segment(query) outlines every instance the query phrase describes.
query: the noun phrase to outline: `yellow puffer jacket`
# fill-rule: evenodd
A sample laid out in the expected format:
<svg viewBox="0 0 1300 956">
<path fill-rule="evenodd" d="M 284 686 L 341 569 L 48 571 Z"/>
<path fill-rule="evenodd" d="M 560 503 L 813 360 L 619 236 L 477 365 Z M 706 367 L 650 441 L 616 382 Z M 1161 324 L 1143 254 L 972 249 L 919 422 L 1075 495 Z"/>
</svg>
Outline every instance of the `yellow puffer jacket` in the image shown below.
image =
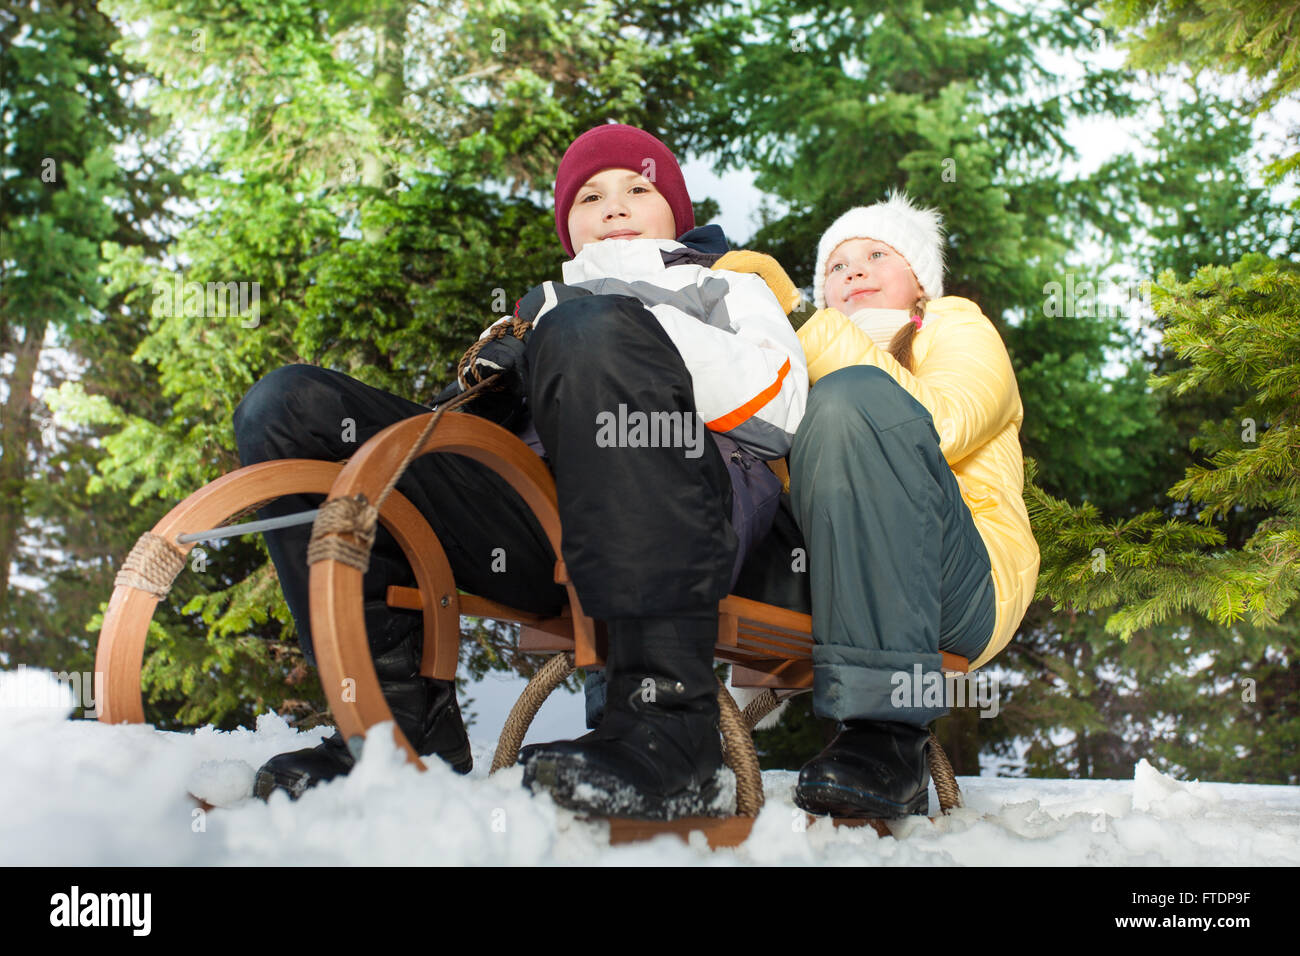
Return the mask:
<svg viewBox="0 0 1300 956">
<path fill-rule="evenodd" d="M 1040 557 L 1023 500 L 1023 459 L 1018 435 L 1024 414 L 1010 358 L 995 328 L 974 302 L 952 295 L 928 302 L 922 326 L 913 339 L 913 372 L 909 372 L 837 309 L 822 309 L 797 331 L 807 357 L 810 383 L 849 365 L 874 365 L 886 371 L 930 412 L 945 456 L 989 554 L 997 601 L 994 633 L 990 644 L 972 664 L 972 670 L 990 660 L 1012 639 L 1035 590 Z"/>
</svg>

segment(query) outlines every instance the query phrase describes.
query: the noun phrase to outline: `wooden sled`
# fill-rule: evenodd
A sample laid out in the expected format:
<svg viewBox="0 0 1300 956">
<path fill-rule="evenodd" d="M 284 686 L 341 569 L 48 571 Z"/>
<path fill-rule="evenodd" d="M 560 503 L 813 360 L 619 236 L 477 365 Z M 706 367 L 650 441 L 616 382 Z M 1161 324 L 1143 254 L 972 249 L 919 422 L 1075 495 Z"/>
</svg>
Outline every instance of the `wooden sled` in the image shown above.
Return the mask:
<svg viewBox="0 0 1300 956">
<path fill-rule="evenodd" d="M 210 528 L 285 494 L 310 493 L 370 502 L 378 500 L 428 422 L 432 412 L 394 424 L 373 437 L 346 464 L 296 459 L 262 463 L 229 473 L 187 497 L 137 542 L 118 575 L 97 647 L 96 670 L 107 675 L 99 720 L 111 723 L 143 721 L 140 679 L 145 639 L 154 609 L 184 565 L 191 545 L 177 542 L 177 535 Z M 545 618 L 458 591 L 443 549 L 419 510 L 396 491 L 384 499 L 377 518 L 392 533 L 414 570 L 417 588 L 390 587 L 388 604 L 422 612 L 424 636 L 421 675 L 453 681 L 458 665 L 461 615 L 520 623 L 519 650 L 554 655 L 528 685 L 508 718 L 493 761 L 492 772 L 514 765 L 528 726 L 548 694 L 576 667 L 601 667 L 604 659 L 603 626 L 586 615 L 561 558 L 557 559 L 554 580 L 567 588 L 569 603 L 560 617 Z M 732 685 L 767 689 L 742 715 L 725 687 L 719 685 L 724 758 L 738 779 L 736 816 L 660 821 L 609 819 L 611 844 L 702 830 L 711 847 L 740 845 L 746 838 L 763 803 L 761 775 L 751 736 L 752 727 L 778 703 L 777 693 L 812 689 L 811 616 L 732 595 L 721 601 L 716 657 L 732 663 Z M 411 763 L 424 770 L 424 764 L 395 722 L 380 689 L 364 636 L 362 570 L 334 557 L 323 557 L 310 566 L 310 596 L 314 644 L 321 683 L 340 731 L 349 739 L 384 721 L 393 721 L 393 738 Z M 531 508 L 557 556 L 561 554 L 561 533 L 554 480 L 541 459 L 513 434 L 485 419 L 448 411 L 414 454 L 453 453 L 467 456 L 498 472 Z M 960 804 L 960 794 L 944 752 L 931 737 L 931 769 L 943 812 Z M 966 673 L 967 660 L 944 652 L 944 671 Z M 867 823 L 888 834 L 882 821 L 842 821 Z"/>
</svg>

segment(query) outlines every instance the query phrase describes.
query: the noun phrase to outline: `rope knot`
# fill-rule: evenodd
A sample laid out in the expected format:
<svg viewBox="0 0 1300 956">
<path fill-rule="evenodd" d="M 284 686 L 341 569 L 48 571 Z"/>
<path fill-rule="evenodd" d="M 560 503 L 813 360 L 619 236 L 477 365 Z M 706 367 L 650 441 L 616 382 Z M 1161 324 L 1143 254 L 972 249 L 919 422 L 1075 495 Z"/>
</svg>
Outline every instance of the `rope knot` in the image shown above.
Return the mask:
<svg viewBox="0 0 1300 956">
<path fill-rule="evenodd" d="M 368 570 L 369 559 L 377 529 L 378 509 L 367 501 L 362 494 L 351 498 L 330 499 L 323 504 L 314 522 L 307 554 L 309 566 L 321 560 L 337 560 L 364 573 Z M 341 535 L 348 535 L 357 540 L 349 541 Z"/>
<path fill-rule="evenodd" d="M 457 379 L 464 391 L 470 387 L 465 375 L 474 365 L 481 350 L 487 343 L 499 340 L 509 334 L 518 339 L 524 340 L 532 328 L 532 323 L 513 315 L 508 322 L 500 322 L 490 327 L 486 336 L 477 340 L 469 346 L 457 366 Z M 506 384 L 502 381 L 491 387 L 490 391 L 502 391 Z"/>
<path fill-rule="evenodd" d="M 151 594 L 160 599 L 166 597 L 176 577 L 184 567 L 186 552 L 178 551 L 170 541 L 152 532 L 146 532 L 138 540 L 126 557 L 115 578 L 114 585 L 133 587 Z"/>
</svg>

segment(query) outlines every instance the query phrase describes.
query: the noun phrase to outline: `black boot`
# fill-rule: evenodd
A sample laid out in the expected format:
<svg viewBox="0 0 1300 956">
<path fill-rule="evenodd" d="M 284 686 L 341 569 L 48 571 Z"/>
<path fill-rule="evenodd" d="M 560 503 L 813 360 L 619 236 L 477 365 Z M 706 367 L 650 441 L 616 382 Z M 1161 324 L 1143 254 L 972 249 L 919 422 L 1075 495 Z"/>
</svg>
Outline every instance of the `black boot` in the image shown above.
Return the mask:
<svg viewBox="0 0 1300 956">
<path fill-rule="evenodd" d="M 551 749 L 564 742 L 533 743 L 521 747 L 516 763 L 524 766 L 531 760 L 533 756 L 545 750 Z M 569 743 L 584 745 L 597 739 L 597 731 L 593 730 Z"/>
<path fill-rule="evenodd" d="M 473 768 L 470 746 L 456 698 L 454 682 L 432 680 L 418 675 L 423 636 L 420 616 L 390 609 L 383 600 L 366 602 L 367 633 L 380 688 L 396 722 L 421 757 L 436 753 L 459 773 L 467 773 Z M 265 801 L 274 789 L 283 789 L 295 800 L 310 787 L 350 772 L 356 761 L 338 730 L 318 746 L 274 756 L 256 772 L 254 794 Z"/>
<path fill-rule="evenodd" d="M 614 620 L 609 622 L 608 689 L 604 716 L 598 728 L 582 739 L 533 746 L 524 758 L 524 785 L 533 791 L 548 790 L 556 802 L 574 811 L 597 815 L 663 819 L 727 813 L 727 808 L 716 806 L 721 788 L 716 775 L 723 764 L 718 724 L 717 683 L 712 667 L 718 620 L 715 613 L 700 616 Z"/>
<path fill-rule="evenodd" d="M 606 685 L 603 671 L 596 670 L 587 674 L 584 683 L 584 693 L 586 709 L 586 721 L 589 733 L 579 738 L 574 742 L 586 742 L 595 738 L 595 731 L 603 718 L 606 696 Z M 521 748 L 516 763 L 526 764 L 533 754 L 543 748 L 552 745 L 548 744 L 530 744 Z"/>
<path fill-rule="evenodd" d="M 795 793 L 795 804 L 810 813 L 844 817 L 889 819 L 928 812 L 930 728 L 901 723 L 859 720 L 843 722 L 839 734 L 821 753 L 802 767 Z"/>
</svg>

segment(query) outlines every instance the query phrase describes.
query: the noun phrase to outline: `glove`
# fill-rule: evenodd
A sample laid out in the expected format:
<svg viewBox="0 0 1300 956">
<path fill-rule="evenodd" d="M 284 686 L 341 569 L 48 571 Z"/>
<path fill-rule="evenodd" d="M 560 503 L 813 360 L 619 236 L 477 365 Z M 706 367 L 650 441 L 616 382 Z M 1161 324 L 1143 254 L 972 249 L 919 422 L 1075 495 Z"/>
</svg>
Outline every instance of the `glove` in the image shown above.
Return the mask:
<svg viewBox="0 0 1300 956">
<path fill-rule="evenodd" d="M 431 407 L 435 409 L 459 395 L 463 390 L 458 380 L 453 380 L 450 384 L 443 389 L 433 400 Z"/>
<path fill-rule="evenodd" d="M 503 376 L 489 391 L 481 392 L 467 404 L 460 406 L 460 410 L 492 421 L 514 432 L 526 425 L 528 418 L 525 399 L 528 365 L 525 352 L 526 341 L 508 334 L 500 338 L 485 341 L 464 375 L 467 385 L 472 386 L 496 374 Z M 434 398 L 434 408 L 452 399 L 464 391 L 459 381 L 453 381 Z"/>
<path fill-rule="evenodd" d="M 455 410 L 487 419 L 513 432 L 517 433 L 525 427 L 529 418 L 526 403 L 512 389 L 499 392 L 488 391 L 479 394 L 473 399 Z M 436 408 L 461 394 L 463 390 L 459 382 L 454 380 L 434 398 L 431 408 Z"/>
<path fill-rule="evenodd" d="M 472 385 L 498 372 L 505 373 L 504 391 L 485 392 L 463 407 L 465 411 L 488 418 L 508 428 L 525 421 L 527 417 L 524 407 L 529 369 L 525 353 L 526 341 L 532 329 L 522 340 L 510 335 L 486 343 L 479 352 L 475 362 L 464 374 L 468 384 Z M 533 325 L 560 303 L 593 294 L 590 290 L 554 282 L 545 282 L 529 290 L 516 304 L 514 316 Z M 452 399 L 464 390 L 457 381 L 452 381 L 434 400 L 433 408 Z"/>
<path fill-rule="evenodd" d="M 486 341 L 479 351 L 473 363 L 465 372 L 465 380 L 470 386 L 502 372 L 506 390 L 515 390 L 522 396 L 526 387 L 528 364 L 525 353 L 527 333 L 524 340 L 508 334 L 500 338 Z"/>
</svg>

